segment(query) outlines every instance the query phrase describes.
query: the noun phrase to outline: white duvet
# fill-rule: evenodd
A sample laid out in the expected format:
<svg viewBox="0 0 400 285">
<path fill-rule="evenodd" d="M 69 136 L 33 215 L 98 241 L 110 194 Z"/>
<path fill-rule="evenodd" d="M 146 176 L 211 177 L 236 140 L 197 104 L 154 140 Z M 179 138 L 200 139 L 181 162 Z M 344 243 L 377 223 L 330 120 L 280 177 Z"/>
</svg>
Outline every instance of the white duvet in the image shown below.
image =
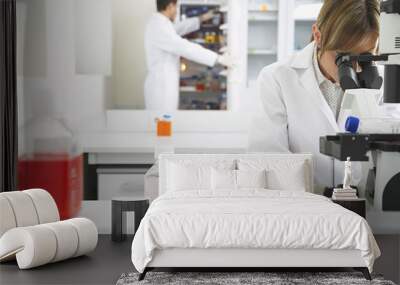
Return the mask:
<svg viewBox="0 0 400 285">
<path fill-rule="evenodd" d="M 365 219 L 354 213 L 341 207 L 322 196 L 304 192 L 294 191 L 282 191 L 259 189 L 247 189 L 249 190 L 212 192 L 204 191 L 186 191 L 166 193 L 154 201 L 142 221 L 134 238 L 132 246 L 132 261 L 137 270 L 141 273 L 152 258 L 155 249 L 175 248 L 225 248 L 322 249 L 359 249 L 367 266 L 371 272 L 374 261 L 380 255 L 380 251 L 373 236 L 369 226 Z"/>
</svg>

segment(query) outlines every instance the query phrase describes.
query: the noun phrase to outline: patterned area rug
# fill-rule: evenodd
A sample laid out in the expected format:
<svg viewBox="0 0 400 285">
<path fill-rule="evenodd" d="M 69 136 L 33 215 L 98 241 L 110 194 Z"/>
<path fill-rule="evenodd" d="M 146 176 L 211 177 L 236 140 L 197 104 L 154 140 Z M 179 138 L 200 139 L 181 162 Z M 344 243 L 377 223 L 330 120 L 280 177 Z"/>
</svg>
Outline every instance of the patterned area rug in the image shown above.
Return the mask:
<svg viewBox="0 0 400 285">
<path fill-rule="evenodd" d="M 144 280 L 138 282 L 138 273 L 133 273 L 123 274 L 117 282 L 117 285 L 134 285 L 139 284 L 141 285 L 152 284 L 162 285 L 167 284 L 175 285 L 196 284 L 231 285 L 263 284 L 270 285 L 296 285 L 300 284 L 349 285 L 367 284 L 380 285 L 396 285 L 393 282 L 385 280 L 380 276 L 373 275 L 373 281 L 366 280 L 360 272 L 320 272 L 316 273 L 308 272 L 281 272 L 277 273 L 269 272 L 264 273 L 260 272 L 249 272 L 245 273 L 233 272 L 218 272 L 214 273 L 202 272 L 148 272 Z"/>
</svg>

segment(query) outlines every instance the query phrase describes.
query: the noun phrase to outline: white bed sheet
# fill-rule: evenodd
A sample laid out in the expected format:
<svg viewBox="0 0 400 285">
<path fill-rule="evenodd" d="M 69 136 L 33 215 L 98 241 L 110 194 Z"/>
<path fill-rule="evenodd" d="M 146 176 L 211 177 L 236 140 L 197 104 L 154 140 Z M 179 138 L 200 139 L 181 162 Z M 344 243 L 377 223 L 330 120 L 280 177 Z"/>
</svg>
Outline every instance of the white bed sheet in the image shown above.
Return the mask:
<svg viewBox="0 0 400 285">
<path fill-rule="evenodd" d="M 326 197 L 305 192 L 256 189 L 242 189 L 238 191 L 183 191 L 166 193 L 155 200 L 142 221 L 134 238 L 132 246 L 132 262 L 138 271 L 142 272 L 148 263 L 152 260 L 155 249 L 178 248 L 246 248 L 296 249 L 356 249 L 360 251 L 367 267 L 372 272 L 374 260 L 381 254 L 367 222 L 360 216 L 332 202 Z"/>
</svg>

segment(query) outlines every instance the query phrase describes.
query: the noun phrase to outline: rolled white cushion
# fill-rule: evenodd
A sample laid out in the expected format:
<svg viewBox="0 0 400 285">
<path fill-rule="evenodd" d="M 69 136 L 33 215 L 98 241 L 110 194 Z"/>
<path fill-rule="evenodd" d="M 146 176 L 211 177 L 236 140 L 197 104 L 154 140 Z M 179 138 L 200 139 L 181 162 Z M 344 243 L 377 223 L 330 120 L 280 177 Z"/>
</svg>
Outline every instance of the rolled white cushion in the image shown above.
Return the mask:
<svg viewBox="0 0 400 285">
<path fill-rule="evenodd" d="M 46 191 L 42 189 L 29 189 L 22 192 L 29 195 L 33 202 L 36 209 L 37 215 L 38 215 L 39 223 L 40 224 L 55 222 L 60 220 L 58 209 L 56 204 L 52 196 Z"/>
<path fill-rule="evenodd" d="M 2 195 L 4 193 L 0 193 L 0 237 L 6 232 L 11 229 L 17 227 L 16 222 L 13 210 L 7 198 Z"/>
<path fill-rule="evenodd" d="M 51 262 L 56 262 L 70 258 L 74 256 L 78 248 L 78 233 L 68 221 L 60 221 L 62 222 L 57 222 L 45 224 L 43 226 L 48 228 L 52 230 L 56 237 L 57 245 L 56 252 Z"/>
<path fill-rule="evenodd" d="M 19 191 L 14 191 L 12 192 L 2 192 L 2 196 L 8 199 L 13 210 L 15 217 L 17 227 L 23 227 L 35 225 L 39 223 L 37 212 L 33 202 L 29 195 L 23 192 Z"/>
<path fill-rule="evenodd" d="M 0 261 L 10 260 L 16 257 L 18 265 L 20 269 L 27 269 L 43 265 L 51 262 L 55 262 L 82 255 L 94 250 L 97 244 L 98 238 L 98 234 L 97 229 L 93 222 L 84 218 L 75 218 L 75 219 L 27 227 L 21 227 L 12 229 L 6 232 L 0 239 Z"/>
<path fill-rule="evenodd" d="M 78 247 L 75 253 L 74 257 L 82 255 L 92 251 L 96 248 L 98 239 L 98 233 L 97 228 L 94 223 L 90 220 L 85 218 L 76 218 L 68 220 L 64 221 L 69 223 L 77 230 L 78 236 Z"/>
<path fill-rule="evenodd" d="M 27 269 L 39 266 L 51 262 L 56 254 L 57 242 L 55 235 L 51 229 L 38 224 L 37 226 L 23 227 L 15 228 L 8 231 L 0 238 L 0 261 L 7 260 L 16 255 L 17 262 L 20 269 Z"/>
</svg>

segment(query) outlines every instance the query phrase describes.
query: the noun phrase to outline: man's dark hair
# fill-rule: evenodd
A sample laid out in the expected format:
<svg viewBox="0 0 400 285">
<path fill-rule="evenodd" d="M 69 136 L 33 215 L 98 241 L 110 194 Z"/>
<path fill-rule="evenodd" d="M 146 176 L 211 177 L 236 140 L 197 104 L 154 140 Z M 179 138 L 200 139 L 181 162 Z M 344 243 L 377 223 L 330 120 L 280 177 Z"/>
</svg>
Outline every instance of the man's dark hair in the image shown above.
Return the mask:
<svg viewBox="0 0 400 285">
<path fill-rule="evenodd" d="M 177 4 L 177 0 L 157 0 L 157 11 L 160 12 L 166 10 L 167 6 L 172 3 L 173 4 Z"/>
</svg>

